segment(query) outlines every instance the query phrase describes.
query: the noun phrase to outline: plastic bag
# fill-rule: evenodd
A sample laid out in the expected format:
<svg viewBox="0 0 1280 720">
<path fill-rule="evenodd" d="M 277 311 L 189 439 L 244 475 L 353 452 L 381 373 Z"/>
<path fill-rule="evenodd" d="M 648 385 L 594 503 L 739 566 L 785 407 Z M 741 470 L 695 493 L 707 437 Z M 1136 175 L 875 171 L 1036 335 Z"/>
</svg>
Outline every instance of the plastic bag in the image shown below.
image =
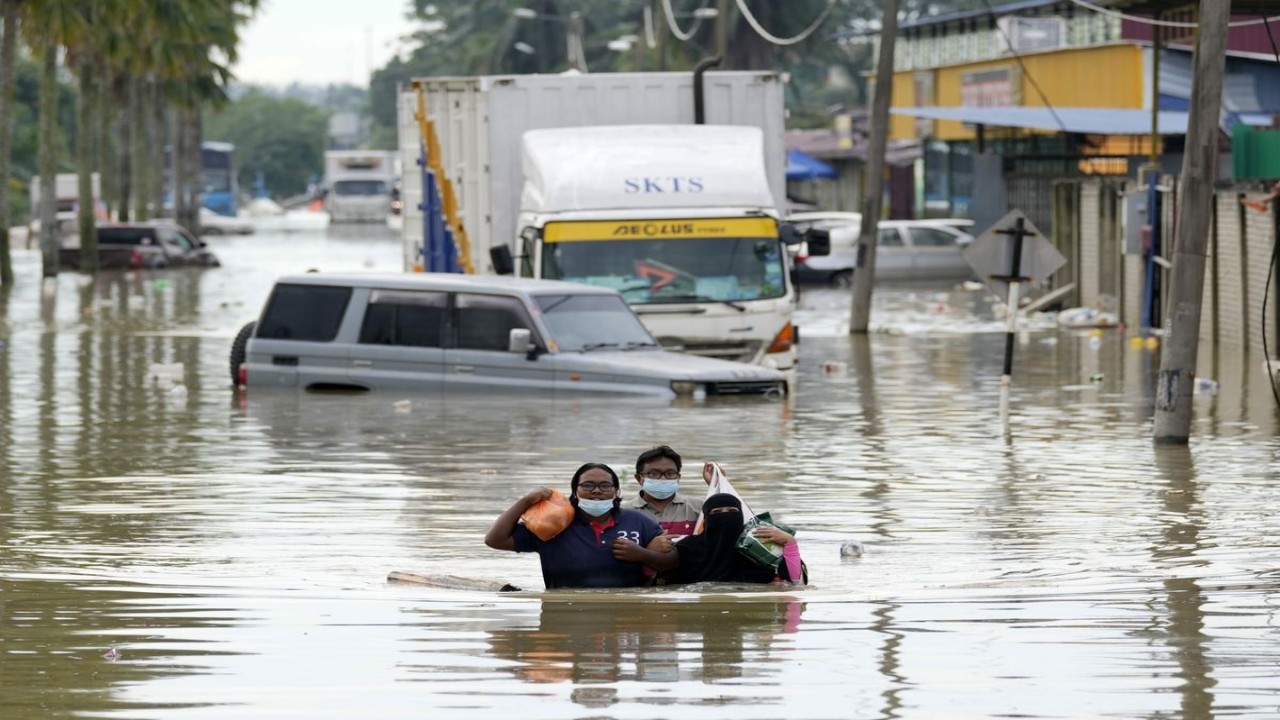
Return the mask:
<svg viewBox="0 0 1280 720">
<path fill-rule="evenodd" d="M 557 490 L 552 489 L 550 498 L 538 502 L 531 506 L 521 515 L 521 519 L 527 529 L 544 542 L 549 541 L 558 535 L 572 523 L 575 515 L 575 509 L 564 494 Z"/>
<path fill-rule="evenodd" d="M 737 541 L 737 547 L 740 553 L 756 564 L 766 568 L 777 569 L 782 560 L 783 546 L 757 537 L 753 534 L 756 529 L 766 526 L 775 527 L 795 536 L 795 529 L 771 519 L 769 512 L 764 512 L 745 521 L 743 531 Z"/>
<path fill-rule="evenodd" d="M 741 503 L 744 522 L 749 521 L 754 515 L 745 500 L 733 487 L 717 463 L 712 463 L 713 468 L 712 479 L 708 486 L 706 497 L 708 498 L 715 494 L 726 493 L 737 497 Z M 705 526 L 704 514 L 700 513 L 697 520 L 693 534 L 701 534 Z"/>
</svg>

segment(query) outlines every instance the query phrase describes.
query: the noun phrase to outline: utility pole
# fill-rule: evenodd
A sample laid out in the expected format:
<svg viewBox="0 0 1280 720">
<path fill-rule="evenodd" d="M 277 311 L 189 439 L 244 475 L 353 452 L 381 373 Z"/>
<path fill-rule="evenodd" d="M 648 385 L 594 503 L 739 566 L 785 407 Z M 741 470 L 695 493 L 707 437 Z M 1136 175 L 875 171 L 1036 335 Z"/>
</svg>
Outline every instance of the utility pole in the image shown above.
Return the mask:
<svg viewBox="0 0 1280 720">
<path fill-rule="evenodd" d="M 569 67 L 584 73 L 586 69 L 582 63 L 582 41 L 584 25 L 580 12 L 574 10 L 570 15 L 568 23 L 567 44 L 567 51 Z"/>
<path fill-rule="evenodd" d="M 875 265 L 879 217 L 881 212 L 884 164 L 889 126 L 889 110 L 892 94 L 894 58 L 897 30 L 898 0 L 884 0 L 875 89 L 873 98 L 863 195 L 861 224 L 858 245 L 858 261 L 853 273 L 851 316 L 849 329 L 851 334 L 867 333 L 869 324 Z"/>
<path fill-rule="evenodd" d="M 1189 438 L 1207 250 L 1218 150 L 1219 123 L 1230 0 L 1201 0 L 1190 111 L 1182 171 L 1183 199 L 1178 208 L 1177 232 L 1172 263 L 1171 305 L 1163 347 L 1155 401 L 1154 441 L 1163 444 L 1186 444 Z"/>
</svg>

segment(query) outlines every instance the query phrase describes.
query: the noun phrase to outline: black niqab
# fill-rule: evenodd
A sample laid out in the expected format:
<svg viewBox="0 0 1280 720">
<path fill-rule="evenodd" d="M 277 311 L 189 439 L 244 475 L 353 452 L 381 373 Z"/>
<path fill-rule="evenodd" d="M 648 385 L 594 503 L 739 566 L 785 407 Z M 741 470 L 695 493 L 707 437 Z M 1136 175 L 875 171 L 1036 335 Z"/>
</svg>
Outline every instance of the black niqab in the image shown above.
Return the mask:
<svg viewBox="0 0 1280 720">
<path fill-rule="evenodd" d="M 773 569 L 762 567 L 749 560 L 738 551 L 736 544 L 744 526 L 740 500 L 734 495 L 722 493 L 709 496 L 703 504 L 704 522 L 704 533 L 687 537 L 675 544 L 680 560 L 679 566 L 671 573 L 670 582 L 678 583 L 715 582 L 770 583 L 778 576 Z M 737 512 L 711 513 L 714 508 L 735 507 Z"/>
</svg>

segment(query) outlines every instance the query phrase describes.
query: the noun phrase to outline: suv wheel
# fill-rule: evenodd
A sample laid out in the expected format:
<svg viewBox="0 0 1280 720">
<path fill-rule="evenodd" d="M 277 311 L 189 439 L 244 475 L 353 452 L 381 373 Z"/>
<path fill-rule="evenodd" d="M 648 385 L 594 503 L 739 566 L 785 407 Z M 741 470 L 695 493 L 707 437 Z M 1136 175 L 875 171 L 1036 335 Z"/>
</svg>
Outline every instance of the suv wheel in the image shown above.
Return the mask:
<svg viewBox="0 0 1280 720">
<path fill-rule="evenodd" d="M 852 270 L 843 270 L 833 275 L 830 280 L 832 287 L 843 288 L 850 288 L 853 283 L 853 275 Z"/>
<path fill-rule="evenodd" d="M 239 331 L 232 344 L 230 354 L 230 374 L 233 387 L 238 387 L 240 379 L 240 367 L 246 360 L 247 343 L 256 328 L 256 321 L 245 324 Z"/>
</svg>

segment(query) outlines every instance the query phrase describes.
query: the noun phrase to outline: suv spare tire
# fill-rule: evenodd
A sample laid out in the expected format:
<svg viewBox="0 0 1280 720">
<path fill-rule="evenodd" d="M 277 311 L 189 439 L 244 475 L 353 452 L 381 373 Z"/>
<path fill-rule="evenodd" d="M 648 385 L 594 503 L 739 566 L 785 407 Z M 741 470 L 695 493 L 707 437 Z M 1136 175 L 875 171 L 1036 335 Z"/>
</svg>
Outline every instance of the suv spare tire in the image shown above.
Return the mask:
<svg viewBox="0 0 1280 720">
<path fill-rule="evenodd" d="M 246 361 L 247 343 L 256 328 L 256 321 L 246 324 L 240 329 L 233 342 L 230 353 L 230 374 L 233 387 L 239 387 L 239 375 L 240 367 Z"/>
</svg>

